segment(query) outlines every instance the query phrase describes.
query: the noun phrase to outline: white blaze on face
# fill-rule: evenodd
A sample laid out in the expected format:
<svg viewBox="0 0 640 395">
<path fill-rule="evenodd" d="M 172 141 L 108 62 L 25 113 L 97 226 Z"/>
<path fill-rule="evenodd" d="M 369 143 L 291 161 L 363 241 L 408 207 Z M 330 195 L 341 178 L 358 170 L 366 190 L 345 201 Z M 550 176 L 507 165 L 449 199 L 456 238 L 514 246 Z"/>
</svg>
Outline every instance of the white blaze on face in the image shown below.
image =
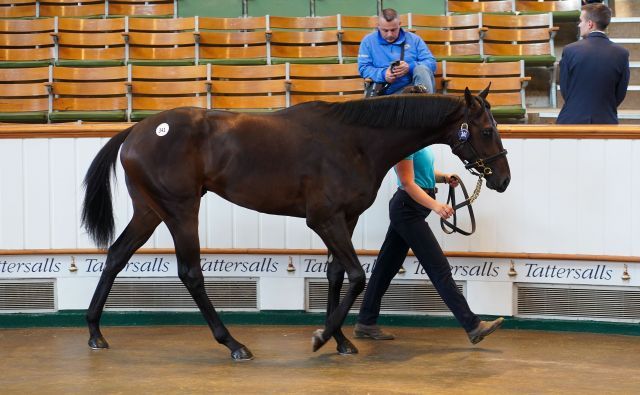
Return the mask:
<svg viewBox="0 0 640 395">
<path fill-rule="evenodd" d="M 167 123 L 163 123 L 159 125 L 158 125 L 156 129 L 156 134 L 161 137 L 166 135 L 169 131 L 169 126 Z"/>
</svg>

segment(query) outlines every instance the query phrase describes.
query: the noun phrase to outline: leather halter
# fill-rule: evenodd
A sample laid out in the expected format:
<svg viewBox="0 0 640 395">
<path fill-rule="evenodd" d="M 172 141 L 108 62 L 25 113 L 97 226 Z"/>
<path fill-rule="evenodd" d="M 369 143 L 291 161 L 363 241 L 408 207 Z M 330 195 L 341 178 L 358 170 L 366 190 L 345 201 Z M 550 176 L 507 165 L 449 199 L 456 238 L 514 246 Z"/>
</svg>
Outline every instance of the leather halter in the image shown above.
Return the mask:
<svg viewBox="0 0 640 395">
<path fill-rule="evenodd" d="M 497 153 L 484 158 L 480 157 L 473 145 L 469 140 L 471 136 L 468 125 L 468 107 L 465 106 L 464 123 L 462 123 L 458 132 L 458 143 L 451 149 L 454 154 L 458 151 L 467 147 L 476 160 L 472 162 L 464 159 L 465 167 L 470 173 L 478 177 L 478 180 L 474 192 L 470 198 L 465 186 L 459 177 L 454 176 L 458 181 L 466 200 L 456 205 L 454 188 L 450 186 L 447 200 L 447 204 L 451 203 L 454 211 L 453 216 L 453 222 L 449 222 L 443 218 L 440 219 L 441 228 L 445 233 L 450 234 L 457 232 L 464 235 L 470 235 L 474 233 L 476 228 L 476 223 L 475 218 L 471 204 L 479 196 L 483 178 L 493 173 L 492 169 L 487 164 L 502 156 L 506 156 L 507 150 L 503 150 Z M 471 222 L 471 231 L 465 231 L 457 226 L 457 217 L 456 210 L 467 206 Z"/>
</svg>

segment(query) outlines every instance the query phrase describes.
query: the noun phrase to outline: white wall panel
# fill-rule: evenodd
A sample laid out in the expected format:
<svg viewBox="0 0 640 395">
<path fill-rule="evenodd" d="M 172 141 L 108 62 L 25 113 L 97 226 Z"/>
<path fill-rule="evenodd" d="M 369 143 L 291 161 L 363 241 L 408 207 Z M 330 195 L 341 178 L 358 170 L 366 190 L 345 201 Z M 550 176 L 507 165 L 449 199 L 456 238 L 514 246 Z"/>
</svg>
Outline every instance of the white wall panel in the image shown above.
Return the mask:
<svg viewBox="0 0 640 395">
<path fill-rule="evenodd" d="M 579 213 L 576 225 L 576 233 L 573 237 L 577 240 L 579 252 L 585 254 L 604 254 L 604 229 L 607 215 L 603 209 L 605 196 L 604 189 L 606 159 L 604 140 L 584 140 L 578 142 L 577 167 L 581 171 L 573 175 L 579 184 L 575 200 Z"/>
<path fill-rule="evenodd" d="M 23 150 L 25 215 L 23 219 L 24 223 L 25 239 L 32 248 L 50 248 L 50 237 L 52 230 L 50 227 L 50 213 L 51 207 L 49 161 L 49 141 L 45 139 L 30 139 L 24 141 Z"/>
<path fill-rule="evenodd" d="M 446 251 L 478 251 L 640 255 L 640 171 L 635 164 L 640 158 L 640 142 L 627 140 L 536 140 L 510 139 L 504 141 L 513 178 L 507 192 L 500 194 L 485 187 L 474 205 L 478 226 L 477 233 L 471 237 L 442 234 L 437 215 L 431 215 L 428 221 Z M 3 140 L 0 146 L 0 216 L 0 246 L 7 249 L 36 248 L 90 248 L 94 246 L 79 224 L 83 190 L 81 184 L 90 163 L 107 139 L 57 139 Z M 321 239 L 307 228 L 305 219 L 263 215 L 234 205 L 209 192 L 202 201 L 200 216 L 200 239 L 202 248 L 325 248 Z M 391 170 L 383 181 L 376 201 L 360 218 L 353 237 L 354 246 L 359 249 L 379 249 L 388 226 L 388 201 L 396 190 L 395 175 Z M 132 209 L 121 166 L 117 164 L 118 181 L 114 185 L 117 232 L 121 233 L 131 217 Z M 467 172 L 447 146 L 434 146 L 437 169 L 459 174 L 472 192 L 476 179 Z M 173 247 L 173 241 L 165 226 L 161 225 L 145 247 Z M 468 226 L 468 215 L 464 211 L 460 213 L 461 226 Z M 446 200 L 446 188 L 441 188 L 438 199 Z"/>
<path fill-rule="evenodd" d="M 81 204 L 77 200 L 76 191 L 81 180 L 78 180 L 76 172 L 75 143 L 75 139 L 49 139 L 50 150 L 49 175 L 50 179 L 51 229 L 50 228 L 51 248 L 59 249 L 77 246 L 77 237 L 79 220 L 77 208 Z"/>
<path fill-rule="evenodd" d="M 1 248 L 10 249 L 17 249 L 28 248 L 24 238 L 24 191 L 23 144 L 24 140 L 3 140 L 0 144 L 0 244 Z"/>
<path fill-rule="evenodd" d="M 603 253 L 613 255 L 631 255 L 631 215 L 631 202 L 629 198 L 631 185 L 627 182 L 631 179 L 631 168 L 634 162 L 631 161 L 631 145 L 629 140 L 610 140 L 605 142 L 605 153 L 606 161 L 603 165 L 605 172 L 604 177 L 601 181 L 601 188 L 603 195 L 603 204 L 601 209 L 605 214 L 604 237 L 605 249 Z M 624 189 L 619 188 L 625 183 Z"/>
</svg>

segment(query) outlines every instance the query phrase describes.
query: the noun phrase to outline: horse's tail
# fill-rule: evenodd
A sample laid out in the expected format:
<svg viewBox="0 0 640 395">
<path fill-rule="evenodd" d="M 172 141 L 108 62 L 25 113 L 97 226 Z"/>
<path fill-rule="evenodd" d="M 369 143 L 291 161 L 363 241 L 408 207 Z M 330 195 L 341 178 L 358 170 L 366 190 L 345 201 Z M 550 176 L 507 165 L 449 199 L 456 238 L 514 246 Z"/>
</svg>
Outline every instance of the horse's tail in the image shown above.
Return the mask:
<svg viewBox="0 0 640 395">
<path fill-rule="evenodd" d="M 91 164 L 84 179 L 85 194 L 81 219 L 84 227 L 99 248 L 107 248 L 113 239 L 115 226 L 114 222 L 111 195 L 111 173 L 115 171 L 115 167 L 120 147 L 131 131 L 132 126 L 111 138 L 107 143 L 98 153 Z"/>
</svg>

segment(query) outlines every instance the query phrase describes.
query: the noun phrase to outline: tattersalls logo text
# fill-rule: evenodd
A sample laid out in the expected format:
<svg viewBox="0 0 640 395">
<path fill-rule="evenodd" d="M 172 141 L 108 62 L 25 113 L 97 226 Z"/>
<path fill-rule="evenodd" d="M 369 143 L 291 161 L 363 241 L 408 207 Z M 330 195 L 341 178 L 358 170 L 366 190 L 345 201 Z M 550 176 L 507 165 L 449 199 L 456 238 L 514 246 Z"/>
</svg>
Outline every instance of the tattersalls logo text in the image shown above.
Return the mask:
<svg viewBox="0 0 640 395">
<path fill-rule="evenodd" d="M 612 278 L 613 269 L 608 269 L 606 264 L 600 265 L 596 265 L 596 267 L 584 268 L 565 268 L 550 264 L 543 265 L 534 263 L 525 263 L 526 271 L 526 277 L 534 278 L 557 279 L 591 280 L 611 280 Z"/>
<path fill-rule="evenodd" d="M 144 261 L 129 261 L 123 270 L 126 273 L 167 273 L 169 270 L 169 266 L 171 263 L 162 257 L 157 257 Z M 104 261 L 94 258 L 86 258 L 85 261 L 87 265 L 86 273 L 94 273 L 103 271 L 104 267 Z"/>
<path fill-rule="evenodd" d="M 6 260 L 0 262 L 0 273 L 14 274 L 15 273 L 59 273 L 61 270 L 61 262 L 57 261 L 52 257 L 38 260 L 33 262 L 29 261 L 23 262 L 9 262 Z"/>
<path fill-rule="evenodd" d="M 498 277 L 500 267 L 496 266 L 493 261 L 487 262 L 486 261 L 481 264 L 471 265 L 450 265 L 453 276 L 470 277 Z M 415 274 L 425 275 L 426 272 L 419 263 L 418 261 L 415 261 L 416 265 Z"/>
<path fill-rule="evenodd" d="M 270 257 L 264 257 L 260 260 L 250 262 L 248 261 L 235 261 L 218 258 L 214 259 L 202 258 L 200 260 L 202 271 L 206 273 L 274 273 L 278 271 L 278 266 L 281 264 Z"/>
</svg>

